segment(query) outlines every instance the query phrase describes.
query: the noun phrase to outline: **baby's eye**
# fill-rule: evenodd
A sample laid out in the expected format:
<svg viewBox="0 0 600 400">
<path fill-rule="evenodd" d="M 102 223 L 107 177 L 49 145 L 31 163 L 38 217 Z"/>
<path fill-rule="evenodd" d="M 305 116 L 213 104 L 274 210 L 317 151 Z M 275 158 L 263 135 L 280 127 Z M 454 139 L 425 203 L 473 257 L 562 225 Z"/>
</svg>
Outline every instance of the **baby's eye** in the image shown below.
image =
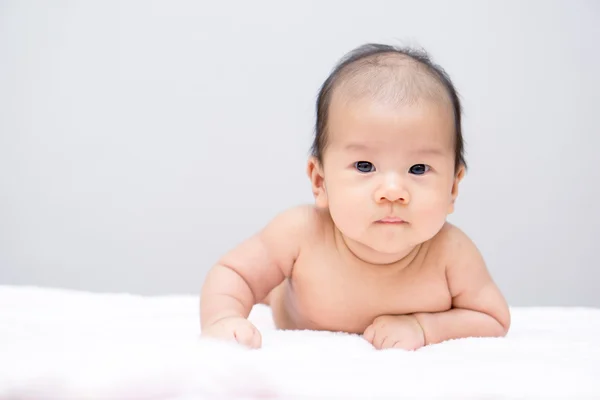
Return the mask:
<svg viewBox="0 0 600 400">
<path fill-rule="evenodd" d="M 360 161 L 355 163 L 355 168 L 359 171 L 365 173 L 367 173 L 375 171 L 375 167 L 374 166 L 371 162 L 364 161 Z"/>
<path fill-rule="evenodd" d="M 413 174 L 418 175 L 422 175 L 429 171 L 430 167 L 428 165 L 424 164 L 416 164 L 412 166 L 411 166 L 409 170 L 410 173 Z"/>
</svg>

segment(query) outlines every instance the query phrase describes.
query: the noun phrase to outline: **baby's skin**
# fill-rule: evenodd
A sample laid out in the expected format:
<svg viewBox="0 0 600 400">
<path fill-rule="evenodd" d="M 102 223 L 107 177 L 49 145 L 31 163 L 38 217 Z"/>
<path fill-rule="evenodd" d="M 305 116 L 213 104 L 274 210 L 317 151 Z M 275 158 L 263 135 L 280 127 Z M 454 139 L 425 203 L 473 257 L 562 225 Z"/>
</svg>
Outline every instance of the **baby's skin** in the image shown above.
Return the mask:
<svg viewBox="0 0 600 400">
<path fill-rule="evenodd" d="M 202 336 L 235 341 L 252 348 L 262 347 L 261 334 L 248 319 L 253 306 L 260 303 L 271 305 L 276 328 L 288 330 L 323 330 L 359 334 L 377 349 L 394 348 L 412 350 L 451 339 L 470 337 L 502 337 L 509 331 L 510 317 L 508 305 L 487 269 L 484 259 L 471 239 L 462 230 L 445 220 L 453 211 L 460 183 L 465 173 L 464 165 L 457 165 L 454 149 L 454 115 L 446 97 L 421 96 L 409 103 L 364 95 L 364 91 L 341 88 L 334 93 L 328 111 L 327 145 L 321 158 L 310 156 L 307 168 L 315 203 L 293 207 L 280 213 L 260 231 L 223 255 L 207 274 L 201 293 L 201 326 Z"/>
</svg>

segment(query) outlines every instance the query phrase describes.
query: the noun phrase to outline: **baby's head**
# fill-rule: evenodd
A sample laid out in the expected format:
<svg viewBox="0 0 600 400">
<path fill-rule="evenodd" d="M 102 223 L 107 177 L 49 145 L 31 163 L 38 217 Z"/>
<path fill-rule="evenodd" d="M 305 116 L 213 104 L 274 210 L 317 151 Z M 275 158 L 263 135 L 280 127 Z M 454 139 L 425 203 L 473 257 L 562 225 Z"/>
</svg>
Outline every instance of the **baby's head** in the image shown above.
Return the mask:
<svg viewBox="0 0 600 400">
<path fill-rule="evenodd" d="M 365 45 L 349 53 L 336 67 L 324 83 L 318 96 L 316 132 L 308 165 L 308 171 L 317 205 L 328 209 L 336 226 L 349 244 L 365 253 L 384 254 L 383 259 L 393 259 L 431 238 L 443 227 L 448 214 L 452 212 L 458 192 L 458 185 L 466 169 L 461 128 L 461 108 L 457 94 L 449 78 L 441 68 L 433 64 L 424 53 L 381 45 Z"/>
</svg>

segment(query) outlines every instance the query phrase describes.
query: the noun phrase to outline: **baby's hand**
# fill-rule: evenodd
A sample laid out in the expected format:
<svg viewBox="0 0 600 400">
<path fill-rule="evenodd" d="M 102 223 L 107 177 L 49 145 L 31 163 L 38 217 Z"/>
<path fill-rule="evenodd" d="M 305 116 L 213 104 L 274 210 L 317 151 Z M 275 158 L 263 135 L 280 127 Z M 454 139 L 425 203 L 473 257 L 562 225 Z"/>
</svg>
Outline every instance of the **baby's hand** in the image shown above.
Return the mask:
<svg viewBox="0 0 600 400">
<path fill-rule="evenodd" d="M 249 321 L 245 318 L 241 317 L 227 317 L 217 321 L 211 325 L 202 328 L 201 336 L 219 339 L 234 340 L 243 345 L 252 348 L 261 348 L 261 335 L 257 328 Z"/>
<path fill-rule="evenodd" d="M 384 315 L 376 318 L 372 324 L 366 328 L 363 337 L 373 345 L 376 349 L 397 348 L 408 350 L 415 350 L 425 345 L 425 336 L 421 326 L 414 315 L 400 315 L 396 316 L 390 315 Z"/>
</svg>

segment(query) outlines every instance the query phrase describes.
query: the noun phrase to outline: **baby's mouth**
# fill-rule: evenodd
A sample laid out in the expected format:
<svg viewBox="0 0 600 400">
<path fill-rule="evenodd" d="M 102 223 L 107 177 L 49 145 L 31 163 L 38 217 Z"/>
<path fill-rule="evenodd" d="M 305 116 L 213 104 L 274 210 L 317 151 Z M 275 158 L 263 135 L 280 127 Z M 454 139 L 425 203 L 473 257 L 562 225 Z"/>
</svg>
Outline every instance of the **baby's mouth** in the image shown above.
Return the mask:
<svg viewBox="0 0 600 400">
<path fill-rule="evenodd" d="M 386 224 L 406 224 L 407 222 L 402 219 L 398 217 L 390 216 L 391 217 L 386 217 L 376 221 L 377 223 Z"/>
</svg>

